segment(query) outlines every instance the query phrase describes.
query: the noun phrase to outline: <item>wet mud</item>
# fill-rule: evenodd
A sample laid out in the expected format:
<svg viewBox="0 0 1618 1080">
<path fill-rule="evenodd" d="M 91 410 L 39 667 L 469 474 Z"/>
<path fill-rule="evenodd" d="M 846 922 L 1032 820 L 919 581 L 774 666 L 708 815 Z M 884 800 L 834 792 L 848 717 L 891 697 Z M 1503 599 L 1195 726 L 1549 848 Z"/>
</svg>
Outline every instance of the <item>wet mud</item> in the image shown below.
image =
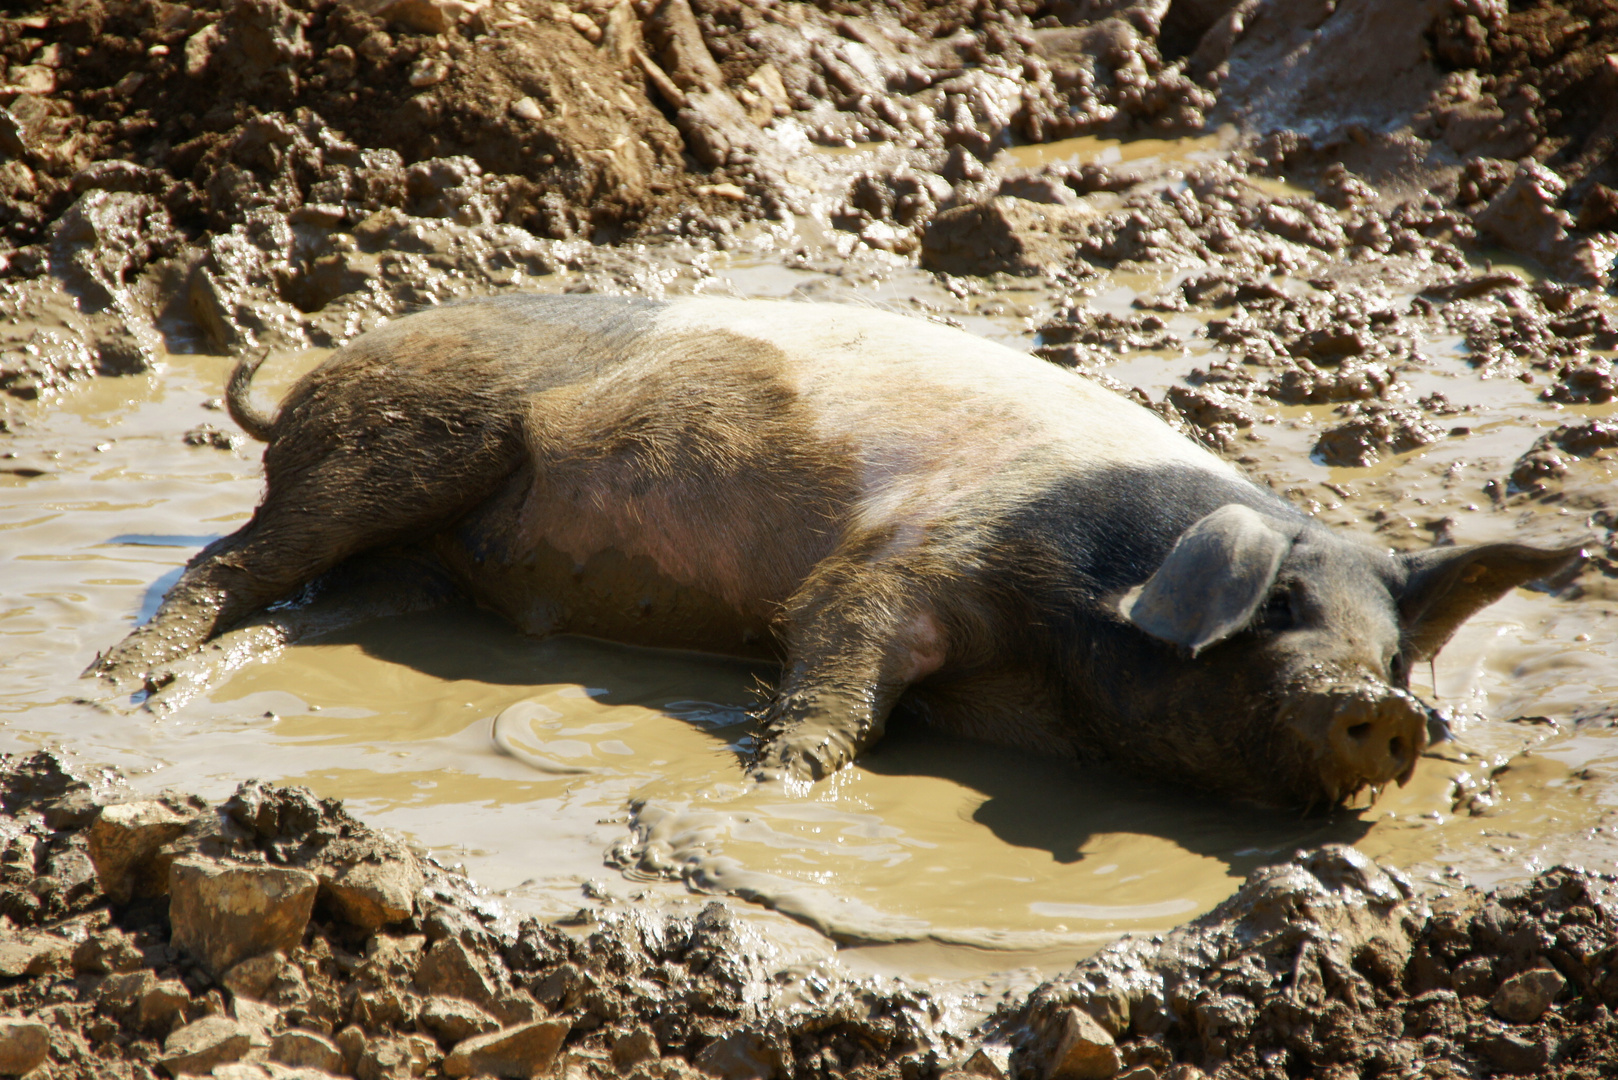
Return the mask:
<svg viewBox="0 0 1618 1080">
<path fill-rule="evenodd" d="M 600 1075 L 1078 1075 L 1601 1075 L 1612 1067 L 1610 883 L 1596 875 L 1618 861 L 1618 509 L 1615 505 L 1618 209 L 1618 26 L 1603 3 L 1282 2 L 826 3 L 236 0 L 185 4 L 29 0 L 0 18 L 0 448 L 4 750 L 65 747 L 75 768 L 117 767 L 127 800 L 179 789 L 222 803 L 251 775 L 303 786 L 467 869 L 493 893 L 441 900 L 480 925 L 467 947 L 572 1025 L 552 1069 Z M 1412 687 L 1447 713 L 1457 739 L 1432 747 L 1410 785 L 1327 818 L 1296 820 L 905 730 L 807 800 L 745 790 L 735 768 L 756 733 L 747 711 L 769 668 L 564 639 L 534 642 L 433 588 L 403 590 L 387 565 L 359 568 L 231 635 L 149 699 L 104 701 L 76 673 L 152 610 L 188 555 L 246 518 L 259 494 L 256 454 L 218 407 L 233 356 L 269 349 L 256 392 L 268 399 L 356 333 L 419 306 L 507 289 L 799 297 L 880 305 L 967 326 L 1136 397 L 1323 520 L 1399 549 L 1498 540 L 1587 545 L 1577 572 L 1511 596 L 1470 622 Z M 46 1066 L 61 1073 L 155 1069 L 163 1040 L 87 964 L 7 978 L 8 1007 L 82 1039 Z M 644 986 L 680 966 L 703 918 L 746 972 L 666 1043 Z M 5 914 L 25 930 L 147 933 L 136 951 L 171 939 L 157 904 L 132 909 L 95 888 Z M 454 1044 L 423 1025 L 419 1002 L 364 1029 L 372 1076 L 441 1071 Z M 367 940 L 320 901 L 296 960 L 342 999 Z M 77 825 L 34 822 L 18 804 L 34 876 L 50 897 Z M 235 993 L 151 953 L 152 979 L 186 983 L 186 1019 L 231 1014 Z M 540 1000 L 528 981 L 572 963 L 609 1019 L 579 1023 L 595 998 Z M 1516 1020 L 1495 1003 L 1511 980 L 1524 991 L 1558 984 L 1547 1012 Z M 811 1037 L 790 1009 L 817 989 L 838 1021 Z M 657 1054 L 624 1066 L 613 1048 L 646 1021 Z M 511 966 L 518 917 L 545 958 Z M 438 939 L 419 909 L 398 933 Z M 364 992 L 420 994 L 390 974 Z M 280 1002 L 277 1024 L 321 1032 Z M 275 861 L 265 836 L 232 850 Z"/>
</svg>

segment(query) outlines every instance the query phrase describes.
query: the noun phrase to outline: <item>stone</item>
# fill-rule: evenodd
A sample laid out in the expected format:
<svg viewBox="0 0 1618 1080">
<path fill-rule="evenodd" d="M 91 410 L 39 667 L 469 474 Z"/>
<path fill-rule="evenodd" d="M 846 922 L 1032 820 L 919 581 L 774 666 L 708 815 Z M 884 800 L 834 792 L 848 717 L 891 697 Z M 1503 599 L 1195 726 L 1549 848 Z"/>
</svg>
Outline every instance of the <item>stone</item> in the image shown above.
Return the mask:
<svg viewBox="0 0 1618 1080">
<path fill-rule="evenodd" d="M 1478 1043 L 1478 1050 L 1485 1059 L 1501 1072 L 1530 1075 L 1539 1075 L 1549 1062 L 1549 1049 L 1543 1040 L 1529 1038 L 1515 1031 L 1508 1030 L 1495 1033 L 1484 1038 Z"/>
<path fill-rule="evenodd" d="M 416 896 L 426 881 L 413 860 L 402 859 L 383 863 L 357 863 L 336 872 L 328 878 L 322 874 L 323 884 L 340 917 L 350 924 L 372 932 L 385 925 L 407 919 L 413 914 Z"/>
<path fill-rule="evenodd" d="M 1553 968 L 1534 968 L 1503 980 L 1489 1003 L 1495 1014 L 1512 1023 L 1528 1024 L 1538 1021 L 1566 986 L 1566 980 Z"/>
<path fill-rule="evenodd" d="M 761 1034 L 748 1031 L 739 1031 L 716 1040 L 700 1051 L 693 1061 L 703 1073 L 726 1080 L 770 1080 L 784 1074 L 784 1064 L 780 1050 Z"/>
<path fill-rule="evenodd" d="M 269 1060 L 294 1068 L 312 1068 L 334 1074 L 343 1071 L 343 1054 L 334 1042 L 314 1032 L 301 1029 L 292 1029 L 277 1035 L 272 1039 L 269 1050 Z"/>
<path fill-rule="evenodd" d="M 958 275 L 983 275 L 999 272 L 1023 275 L 1037 274 L 1049 267 L 1063 264 L 1071 257 L 1088 221 L 1095 216 L 1095 209 L 1087 203 L 1076 206 L 1047 205 L 1009 196 L 997 196 L 984 202 L 961 205 L 939 212 L 922 232 L 921 263 L 924 268 Z"/>
<path fill-rule="evenodd" d="M 459 1043 L 443 1061 L 444 1074 L 453 1077 L 490 1075 L 515 1080 L 526 1080 L 549 1070 L 571 1026 L 568 1021 L 554 1018 L 469 1038 Z"/>
<path fill-rule="evenodd" d="M 162 847 L 182 834 L 190 820 L 159 801 L 148 800 L 104 807 L 89 828 L 88 851 L 102 889 L 114 901 L 123 902 L 129 900 L 135 891 L 142 865 Z"/>
<path fill-rule="evenodd" d="M 1011 1075 L 1010 1058 L 1010 1047 L 1004 1044 L 986 1044 L 977 1048 L 962 1064 L 961 1071 L 990 1080 L 1006 1080 Z"/>
<path fill-rule="evenodd" d="M 91 823 L 102 808 L 94 793 L 86 787 L 69 792 L 42 804 L 40 810 L 47 826 L 54 830 L 77 830 Z"/>
<path fill-rule="evenodd" d="M 230 1014 L 251 1034 L 255 1046 L 267 1046 L 270 1034 L 280 1027 L 282 1017 L 281 1010 L 275 1006 L 247 998 L 235 998 L 231 1004 Z"/>
<path fill-rule="evenodd" d="M 192 1000 L 183 983 L 176 979 L 167 979 L 159 982 L 144 993 L 137 1004 L 136 1019 L 140 1027 L 145 1031 L 168 1032 Z"/>
<path fill-rule="evenodd" d="M 112 928 L 93 935 L 73 948 L 71 959 L 72 966 L 76 972 L 95 974 L 132 971 L 142 966 L 144 962 L 143 954 L 130 938 L 120 930 Z"/>
<path fill-rule="evenodd" d="M 614 1041 L 611 1048 L 611 1059 L 613 1066 L 622 1072 L 627 1072 L 635 1066 L 647 1061 L 658 1059 L 661 1055 L 655 1036 L 648 1028 L 639 1027 Z"/>
<path fill-rule="evenodd" d="M 502 1027 L 511 1027 L 532 1022 L 546 1017 L 546 1011 L 527 990 L 518 989 L 500 996 L 490 1004 L 489 1009 Z"/>
<path fill-rule="evenodd" d="M 240 1060 L 249 1049 L 251 1040 L 248 1030 L 234 1020 L 216 1015 L 203 1018 L 173 1031 L 164 1041 L 163 1052 L 157 1063 L 172 1076 L 210 1073 L 215 1067 Z"/>
<path fill-rule="evenodd" d="M 1088 1012 L 1069 1006 L 1057 1020 L 1057 1035 L 1045 1074 L 1051 1080 L 1109 1080 L 1120 1071 L 1122 1062 L 1113 1038 Z"/>
<path fill-rule="evenodd" d="M 353 1074 L 360 1080 L 408 1080 L 425 1072 L 425 1060 L 421 1059 L 419 1048 L 406 1039 L 381 1038 L 368 1043 L 356 1064 Z"/>
<path fill-rule="evenodd" d="M 11 978 L 40 974 L 68 964 L 73 945 L 64 939 L 48 934 L 6 933 L 0 935 L 0 976 Z"/>
<path fill-rule="evenodd" d="M 242 1061 L 215 1067 L 211 1073 L 213 1080 L 290 1080 L 287 1076 L 275 1077 L 262 1065 L 252 1062 Z"/>
<path fill-rule="evenodd" d="M 427 998 L 417 1015 L 418 1023 L 442 1042 L 453 1046 L 473 1036 L 485 1034 L 499 1029 L 500 1025 L 497 1019 L 470 1002 L 460 998 L 435 995 Z"/>
<path fill-rule="evenodd" d="M 173 945 L 199 958 L 216 974 L 225 972 L 244 959 L 273 950 L 289 952 L 301 943 L 318 887 L 316 876 L 301 870 L 263 865 L 237 864 L 195 858 L 175 860 L 170 869 L 169 885 Z"/>
<path fill-rule="evenodd" d="M 100 1003 L 116 1015 L 122 1015 L 136 1009 L 143 997 L 156 986 L 158 981 L 155 975 L 149 970 L 142 969 L 125 973 L 109 975 L 101 984 L 96 995 Z"/>
<path fill-rule="evenodd" d="M 23 156 L 33 148 L 41 128 L 51 115 L 50 107 L 46 99 L 33 94 L 23 93 L 14 98 L 8 107 L 0 108 L 0 150 L 17 157 Z"/>
<path fill-rule="evenodd" d="M 707 48 L 701 29 L 688 0 L 661 0 L 642 24 L 644 36 L 660 66 L 680 89 L 688 92 L 713 90 L 725 85 L 723 73 Z"/>
<path fill-rule="evenodd" d="M 45 1023 L 24 1017 L 0 1016 L 0 1075 L 21 1076 L 31 1071 L 44 1061 L 50 1047 L 50 1031 Z"/>
<path fill-rule="evenodd" d="M 357 1062 L 364 1052 L 366 1044 L 366 1037 L 363 1029 L 351 1023 L 339 1031 L 334 1040 L 343 1057 L 343 1072 L 352 1074 L 357 1066 Z"/>
<path fill-rule="evenodd" d="M 235 996 L 258 1000 L 264 997 L 273 981 L 285 963 L 283 955 L 279 952 L 272 951 L 242 960 L 224 973 L 220 980 L 221 984 Z"/>
<path fill-rule="evenodd" d="M 417 988 L 427 994 L 462 998 L 486 1008 L 495 1000 L 496 988 L 486 971 L 483 962 L 457 938 L 443 938 L 432 945 L 423 957 L 414 979 Z"/>
</svg>

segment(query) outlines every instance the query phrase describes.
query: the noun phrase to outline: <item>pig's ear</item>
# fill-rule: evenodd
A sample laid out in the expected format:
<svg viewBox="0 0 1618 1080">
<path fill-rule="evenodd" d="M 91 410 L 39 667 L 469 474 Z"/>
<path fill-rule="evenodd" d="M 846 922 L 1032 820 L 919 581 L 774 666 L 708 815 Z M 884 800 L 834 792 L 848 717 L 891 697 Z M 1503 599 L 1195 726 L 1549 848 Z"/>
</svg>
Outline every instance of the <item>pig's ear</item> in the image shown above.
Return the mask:
<svg viewBox="0 0 1618 1080">
<path fill-rule="evenodd" d="M 1125 595 L 1118 609 L 1131 623 L 1152 636 L 1189 649 L 1193 655 L 1244 628 L 1267 595 L 1282 562 L 1294 543 L 1296 533 L 1245 506 L 1231 503 L 1203 517 L 1179 536 L 1169 554 L 1148 580 Z"/>
<path fill-rule="evenodd" d="M 1466 619 L 1520 585 L 1551 576 L 1584 557 L 1580 547 L 1546 550 L 1510 542 L 1462 547 L 1439 548 L 1397 556 L 1409 570 L 1406 583 L 1397 597 L 1405 654 L 1411 660 L 1428 659 L 1437 653 Z"/>
</svg>

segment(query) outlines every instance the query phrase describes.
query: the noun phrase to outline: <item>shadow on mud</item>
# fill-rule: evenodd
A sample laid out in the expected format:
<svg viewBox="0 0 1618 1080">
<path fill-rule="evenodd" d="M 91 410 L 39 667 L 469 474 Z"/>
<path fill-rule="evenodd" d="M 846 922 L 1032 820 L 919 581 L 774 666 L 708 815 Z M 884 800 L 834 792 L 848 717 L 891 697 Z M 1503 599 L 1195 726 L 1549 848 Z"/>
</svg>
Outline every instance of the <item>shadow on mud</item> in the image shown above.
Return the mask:
<svg viewBox="0 0 1618 1080">
<path fill-rule="evenodd" d="M 1105 766 L 1084 767 L 1023 752 L 934 733 L 912 720 L 893 725 L 883 743 L 861 759 L 863 767 L 878 774 L 935 774 L 987 796 L 972 817 L 1008 845 L 1048 851 L 1059 864 L 1083 861 L 1085 845 L 1092 837 L 1105 834 L 1134 834 L 1162 837 L 1193 853 L 1226 862 L 1234 876 L 1290 856 L 1295 849 L 1330 843 L 1355 843 L 1372 828 L 1362 811 L 1342 810 L 1305 817 L 1296 811 L 1276 810 L 1204 796 L 1186 789 L 1157 784 Z"/>
<path fill-rule="evenodd" d="M 1144 780 L 1103 766 L 1083 767 L 1021 751 L 939 734 L 908 717 L 896 715 L 884 740 L 859 759 L 864 770 L 883 776 L 936 776 L 986 796 L 971 817 L 1007 845 L 1046 851 L 1060 864 L 1078 863 L 1090 838 L 1110 833 L 1163 837 L 1191 853 L 1219 860 L 1236 876 L 1290 855 L 1298 848 L 1359 841 L 1372 827 L 1360 810 L 1311 815 L 1235 803 Z M 580 637 L 531 638 L 515 632 L 500 618 L 461 602 L 427 614 L 372 621 L 319 638 L 321 644 L 354 644 L 376 659 L 407 666 L 443 681 L 469 680 L 513 687 L 513 702 L 522 700 L 527 689 L 558 683 L 581 684 L 600 704 L 644 706 L 701 731 L 734 752 L 744 727 L 715 727 L 680 706 L 696 699 L 744 709 L 754 703 L 754 687 L 774 676 L 771 667 L 712 656 L 627 647 Z"/>
</svg>

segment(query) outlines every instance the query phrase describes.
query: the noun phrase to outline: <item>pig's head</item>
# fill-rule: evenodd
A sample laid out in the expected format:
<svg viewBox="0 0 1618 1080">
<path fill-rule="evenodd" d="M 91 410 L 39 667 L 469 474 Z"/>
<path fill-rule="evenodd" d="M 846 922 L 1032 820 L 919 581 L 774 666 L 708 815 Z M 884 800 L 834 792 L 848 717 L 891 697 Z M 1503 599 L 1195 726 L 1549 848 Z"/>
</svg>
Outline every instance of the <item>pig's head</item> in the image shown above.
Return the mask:
<svg viewBox="0 0 1618 1080">
<path fill-rule="evenodd" d="M 1433 712 L 1407 690 L 1411 666 L 1436 654 L 1465 619 L 1519 585 L 1556 573 L 1580 557 L 1578 548 L 1546 550 L 1510 543 L 1442 548 L 1396 556 L 1338 536 L 1316 524 L 1267 515 L 1234 503 L 1210 513 L 1183 532 L 1151 578 L 1122 597 L 1118 610 L 1137 629 L 1175 649 L 1170 699 L 1221 745 L 1211 761 L 1179 759 L 1199 784 L 1271 803 L 1327 807 L 1368 788 L 1408 781 L 1427 742 Z"/>
</svg>

